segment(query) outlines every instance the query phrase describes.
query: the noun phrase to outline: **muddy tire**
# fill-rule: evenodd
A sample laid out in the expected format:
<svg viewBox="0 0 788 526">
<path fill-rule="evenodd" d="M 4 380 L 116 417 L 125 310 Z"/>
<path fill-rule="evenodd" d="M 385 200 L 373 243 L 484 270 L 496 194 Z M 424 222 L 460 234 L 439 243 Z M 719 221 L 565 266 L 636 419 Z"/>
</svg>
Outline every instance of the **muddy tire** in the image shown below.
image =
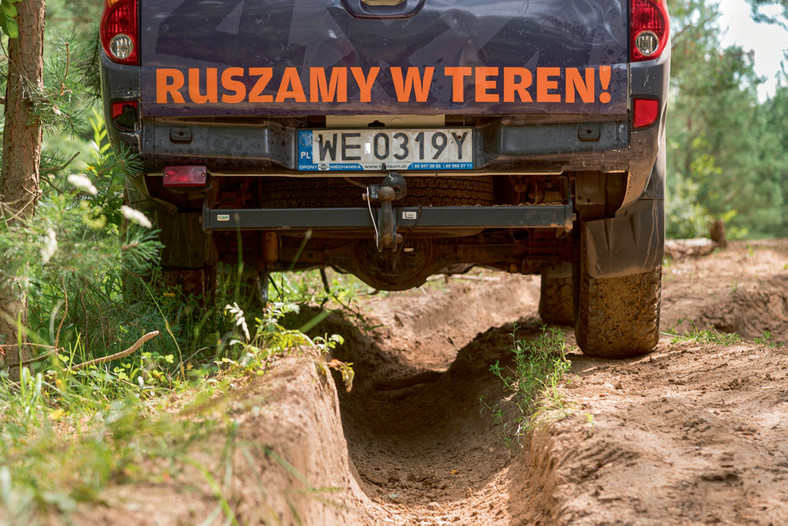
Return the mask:
<svg viewBox="0 0 788 526">
<path fill-rule="evenodd" d="M 562 263 L 557 269 L 544 269 L 541 274 L 541 284 L 539 306 L 539 314 L 543 322 L 547 324 L 566 325 L 574 325 L 574 319 L 572 267 L 571 263 Z"/>
<path fill-rule="evenodd" d="M 363 198 L 364 188 L 356 185 L 380 184 L 382 178 L 362 178 L 354 180 L 355 184 L 344 179 L 334 178 L 278 178 L 265 181 L 261 192 L 261 206 L 267 208 L 305 208 L 350 207 L 367 206 Z M 407 187 L 407 194 L 403 199 L 396 202 L 396 206 L 479 206 L 492 205 L 494 201 L 493 177 L 406 177 Z"/>
<path fill-rule="evenodd" d="M 640 273 L 617 277 L 593 278 L 580 264 L 579 289 L 576 310 L 575 332 L 578 345 L 585 355 L 603 358 L 628 358 L 653 352 L 659 338 L 659 321 L 661 297 L 661 267 Z"/>
</svg>

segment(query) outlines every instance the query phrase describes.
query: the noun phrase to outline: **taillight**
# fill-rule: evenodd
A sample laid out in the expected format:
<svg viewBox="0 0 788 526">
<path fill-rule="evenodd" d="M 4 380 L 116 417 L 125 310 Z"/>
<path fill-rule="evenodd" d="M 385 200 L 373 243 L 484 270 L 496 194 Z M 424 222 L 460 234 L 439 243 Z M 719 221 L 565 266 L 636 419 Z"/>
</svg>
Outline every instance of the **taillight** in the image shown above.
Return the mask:
<svg viewBox="0 0 788 526">
<path fill-rule="evenodd" d="M 637 98 L 633 98 L 633 119 L 634 129 L 639 129 L 647 127 L 653 124 L 657 119 L 659 115 L 659 101 L 655 99 Z"/>
<path fill-rule="evenodd" d="M 123 64 L 135 65 L 139 64 L 138 4 L 138 0 L 105 0 L 105 8 L 102 17 L 100 31 L 101 41 L 105 52 L 112 61 Z"/>
<path fill-rule="evenodd" d="M 138 117 L 137 114 L 139 105 L 137 100 L 130 101 L 111 101 L 111 114 L 112 122 L 119 128 L 125 130 L 133 130 Z"/>
<path fill-rule="evenodd" d="M 666 0 L 632 0 L 630 17 L 631 61 L 641 61 L 654 59 L 660 56 L 667 44 L 669 33 L 669 18 L 665 4 Z"/>
</svg>

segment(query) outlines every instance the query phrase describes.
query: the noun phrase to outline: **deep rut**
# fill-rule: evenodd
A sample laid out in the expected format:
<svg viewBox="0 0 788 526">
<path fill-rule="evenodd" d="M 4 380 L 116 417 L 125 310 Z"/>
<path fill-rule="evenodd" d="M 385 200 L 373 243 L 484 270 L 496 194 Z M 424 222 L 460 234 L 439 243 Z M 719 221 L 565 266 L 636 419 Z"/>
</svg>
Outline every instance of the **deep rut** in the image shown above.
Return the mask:
<svg viewBox="0 0 788 526">
<path fill-rule="evenodd" d="M 336 318 L 324 329 L 345 334 L 347 342 L 340 358 L 353 362 L 359 380 L 351 393 L 340 393 L 343 427 L 351 459 L 359 475 L 361 489 L 374 501 L 376 519 L 398 524 L 434 524 L 467 521 L 470 516 L 481 523 L 509 523 L 508 496 L 513 482 L 508 473 L 513 461 L 523 462 L 528 456 L 514 439 L 516 409 L 507 399 L 501 382 L 488 371 L 491 363 L 507 361 L 516 322 L 518 339 L 538 335 L 535 307 L 539 280 L 510 276 L 490 280 L 486 287 L 455 287 L 444 293 L 462 301 L 431 302 L 416 294 L 389 297 L 378 322 L 395 328 L 367 336 Z M 404 321 L 399 308 L 407 304 L 410 314 Z M 513 302 L 513 290 L 520 292 Z M 493 304 L 503 308 L 487 310 Z M 517 488 L 520 496 L 526 488 Z"/>
</svg>

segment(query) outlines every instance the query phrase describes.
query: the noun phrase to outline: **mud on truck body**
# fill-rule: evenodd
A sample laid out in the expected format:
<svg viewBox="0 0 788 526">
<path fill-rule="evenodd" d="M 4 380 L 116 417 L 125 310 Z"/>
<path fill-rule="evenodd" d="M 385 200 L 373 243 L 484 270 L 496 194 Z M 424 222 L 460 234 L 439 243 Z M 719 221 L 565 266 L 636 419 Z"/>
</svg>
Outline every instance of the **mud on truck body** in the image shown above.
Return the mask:
<svg viewBox="0 0 788 526">
<path fill-rule="evenodd" d="M 164 245 L 162 268 L 187 280 L 212 281 L 217 263 L 239 261 L 261 273 L 329 267 L 354 274 L 376 289 L 401 290 L 419 286 L 433 273 L 463 273 L 475 266 L 542 276 L 541 315 L 546 322 L 574 323 L 579 346 L 587 354 L 610 357 L 633 356 L 651 351 L 657 343 L 664 234 L 665 114 L 670 55 L 668 16 L 664 0 L 107 0 L 101 29 L 103 98 L 111 141 L 138 152 L 145 172 L 129 179 L 129 201 L 155 217 Z"/>
</svg>

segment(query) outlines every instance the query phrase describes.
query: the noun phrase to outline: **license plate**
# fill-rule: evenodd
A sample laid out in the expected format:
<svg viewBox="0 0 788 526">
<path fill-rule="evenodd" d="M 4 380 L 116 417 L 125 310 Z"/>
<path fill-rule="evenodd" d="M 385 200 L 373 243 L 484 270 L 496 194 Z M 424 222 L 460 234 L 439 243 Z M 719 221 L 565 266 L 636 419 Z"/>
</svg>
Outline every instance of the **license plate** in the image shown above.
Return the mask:
<svg viewBox="0 0 788 526">
<path fill-rule="evenodd" d="M 473 128 L 452 128 L 447 129 L 375 129 L 319 130 L 299 130 L 298 171 L 308 171 L 423 170 L 473 170 Z"/>
</svg>

